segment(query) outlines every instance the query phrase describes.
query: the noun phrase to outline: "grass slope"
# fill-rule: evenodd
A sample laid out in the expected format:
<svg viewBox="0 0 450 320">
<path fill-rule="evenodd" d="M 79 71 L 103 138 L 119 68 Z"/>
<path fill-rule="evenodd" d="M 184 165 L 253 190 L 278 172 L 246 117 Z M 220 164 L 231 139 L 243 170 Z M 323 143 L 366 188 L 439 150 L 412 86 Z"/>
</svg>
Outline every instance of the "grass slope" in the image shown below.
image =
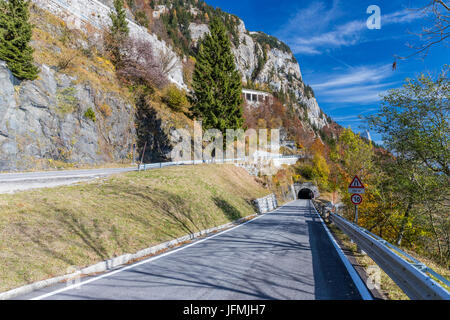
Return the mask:
<svg viewBox="0 0 450 320">
<path fill-rule="evenodd" d="M 64 274 L 69 266 L 82 267 L 116 256 L 127 253 L 133 253 L 150 246 L 201 230 L 220 225 L 255 213 L 250 201 L 269 193 L 241 168 L 227 165 L 211 165 L 209 166 L 180 167 L 114 176 L 108 179 L 78 185 L 24 192 L 11 195 L 0 195 L 0 292 L 33 282 Z"/>
</svg>

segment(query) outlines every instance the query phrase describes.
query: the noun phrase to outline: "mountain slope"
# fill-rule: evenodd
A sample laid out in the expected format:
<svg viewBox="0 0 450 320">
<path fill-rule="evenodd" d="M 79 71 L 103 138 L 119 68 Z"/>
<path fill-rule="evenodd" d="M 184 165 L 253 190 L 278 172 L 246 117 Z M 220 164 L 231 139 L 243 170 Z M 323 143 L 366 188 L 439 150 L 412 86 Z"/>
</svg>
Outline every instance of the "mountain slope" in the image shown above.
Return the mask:
<svg viewBox="0 0 450 320">
<path fill-rule="evenodd" d="M 32 21 L 35 25 L 32 44 L 35 49 L 35 60 L 41 71 L 40 78 L 34 81 L 17 81 L 2 63 L 0 70 L 0 170 L 43 168 L 67 164 L 74 165 L 80 163 L 99 164 L 107 162 L 130 161 L 135 143 L 138 154 L 142 153 L 144 145 L 148 142 L 144 161 L 159 161 L 168 159 L 173 146 L 169 138 L 175 129 L 193 127 L 187 113 L 169 108 L 163 98 L 164 92 L 156 92 L 143 108 L 138 104 L 126 85 L 119 81 L 110 62 L 102 56 L 103 44 L 103 30 L 109 28 L 112 0 L 32 0 Z M 272 92 L 283 107 L 270 106 L 269 111 L 280 110 L 270 122 L 281 123 L 281 129 L 288 133 L 282 135 L 283 140 L 294 140 L 298 145 L 307 146 L 318 137 L 333 136 L 337 126 L 322 111 L 318 105 L 311 88 L 303 83 L 300 66 L 288 46 L 275 38 L 260 32 L 248 32 L 242 19 L 209 6 L 202 1 L 190 0 L 165 0 L 161 1 L 127 0 L 126 4 L 131 36 L 147 42 L 163 66 L 169 81 L 184 90 L 189 89 L 198 43 L 208 30 L 208 24 L 212 16 L 220 16 L 224 21 L 232 41 L 232 49 L 245 87 Z M 296 130 L 285 130 L 292 127 Z"/>
</svg>

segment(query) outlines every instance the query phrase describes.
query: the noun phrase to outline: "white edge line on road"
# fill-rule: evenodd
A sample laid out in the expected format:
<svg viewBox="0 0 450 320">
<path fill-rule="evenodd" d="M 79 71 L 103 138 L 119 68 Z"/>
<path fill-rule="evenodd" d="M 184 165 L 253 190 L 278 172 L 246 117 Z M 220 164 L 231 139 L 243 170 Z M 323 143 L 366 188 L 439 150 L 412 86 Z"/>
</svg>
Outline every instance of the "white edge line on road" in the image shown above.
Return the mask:
<svg viewBox="0 0 450 320">
<path fill-rule="evenodd" d="M 257 217 L 253 219 L 234 227 L 214 235 L 208 237 L 183 247 L 148 259 L 131 265 L 120 269 L 115 271 L 109 272 L 86 281 L 71 285 L 37 297 L 30 299 L 31 300 L 41 300 L 63 292 L 76 288 L 80 288 L 84 285 L 113 275 L 127 270 L 132 269 L 141 265 L 146 264 L 188 248 L 197 245 L 206 241 L 222 235 L 243 226 L 269 214 L 274 213 L 283 207 L 280 207 L 273 211 Z M 282 206 L 286 205 L 292 202 L 290 202 Z"/>
<path fill-rule="evenodd" d="M 339 246 L 331 233 L 320 215 L 317 211 L 311 199 L 310 204 L 314 209 L 315 213 L 317 214 L 320 219 L 323 226 L 327 233 L 337 252 L 348 272 L 359 292 L 363 300 L 373 300 L 373 298 L 366 286 L 356 271 L 353 266 L 343 252 L 340 246 Z"/>
</svg>

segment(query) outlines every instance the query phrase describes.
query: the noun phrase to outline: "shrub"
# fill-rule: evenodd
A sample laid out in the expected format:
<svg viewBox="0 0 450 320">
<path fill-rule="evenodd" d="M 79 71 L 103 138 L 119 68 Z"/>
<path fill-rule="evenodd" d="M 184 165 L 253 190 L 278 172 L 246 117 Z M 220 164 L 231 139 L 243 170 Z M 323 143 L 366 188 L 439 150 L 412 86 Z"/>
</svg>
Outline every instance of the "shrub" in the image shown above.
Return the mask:
<svg viewBox="0 0 450 320">
<path fill-rule="evenodd" d="M 135 83 L 136 84 L 144 84 L 151 87 L 163 88 L 167 84 L 168 80 L 163 71 L 163 67 L 159 59 L 156 58 L 153 52 L 153 48 L 149 42 L 136 39 L 127 39 L 124 44 L 121 50 L 123 57 L 116 67 L 117 67 L 117 72 L 120 77 L 124 79 Z"/>
<path fill-rule="evenodd" d="M 58 58 L 57 67 L 59 71 L 63 71 L 67 69 L 73 65 L 73 61 L 77 56 L 78 55 L 76 52 L 71 54 L 67 52 L 63 52 Z"/>
<path fill-rule="evenodd" d="M 171 85 L 166 88 L 164 95 L 163 100 L 172 110 L 177 111 L 181 111 L 189 106 L 189 104 L 188 100 L 184 91 L 179 89 L 174 85 Z"/>
<path fill-rule="evenodd" d="M 89 119 L 93 121 L 94 122 L 96 122 L 96 117 L 95 113 L 92 108 L 90 108 L 85 112 L 84 116 Z"/>
<path fill-rule="evenodd" d="M 112 110 L 110 106 L 107 104 L 105 103 L 101 105 L 100 108 L 99 107 L 101 113 L 106 117 L 110 117 L 112 114 Z"/>
<path fill-rule="evenodd" d="M 305 164 L 298 168 L 297 170 L 300 175 L 307 180 L 313 180 L 314 176 L 314 170 L 313 166 Z"/>
<path fill-rule="evenodd" d="M 143 11 L 137 11 L 135 14 L 135 18 L 137 23 L 141 26 L 147 28 L 149 27 L 149 21 L 147 16 L 145 12 Z"/>
</svg>

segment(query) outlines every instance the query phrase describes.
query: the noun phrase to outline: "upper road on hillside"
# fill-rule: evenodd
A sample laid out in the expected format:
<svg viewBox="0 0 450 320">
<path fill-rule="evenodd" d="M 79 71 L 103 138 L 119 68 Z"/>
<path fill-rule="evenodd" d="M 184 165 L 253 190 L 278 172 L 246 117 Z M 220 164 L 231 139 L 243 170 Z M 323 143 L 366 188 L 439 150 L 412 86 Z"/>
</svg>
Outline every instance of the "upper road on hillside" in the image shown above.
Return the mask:
<svg viewBox="0 0 450 320">
<path fill-rule="evenodd" d="M 273 299 L 292 300 L 309 299 L 362 299 L 347 270 L 330 240 L 319 217 L 308 200 L 298 200 L 282 207 L 272 213 L 262 216 L 248 223 L 203 240 L 198 241 L 157 257 L 134 264 L 99 276 L 83 279 L 78 289 L 62 284 L 37 291 L 19 299 L 115 299 L 136 300 L 140 299 L 209 300 Z"/>
<path fill-rule="evenodd" d="M 115 174 L 133 171 L 137 170 L 137 165 L 136 167 L 120 168 L 89 169 L 83 170 L 73 170 L 55 171 L 37 172 L 15 173 L 8 173 L 0 174 L 0 194 L 39 188 L 49 187 L 53 187 L 70 184 L 78 182 L 86 181 L 97 178 L 104 177 Z"/>
</svg>

